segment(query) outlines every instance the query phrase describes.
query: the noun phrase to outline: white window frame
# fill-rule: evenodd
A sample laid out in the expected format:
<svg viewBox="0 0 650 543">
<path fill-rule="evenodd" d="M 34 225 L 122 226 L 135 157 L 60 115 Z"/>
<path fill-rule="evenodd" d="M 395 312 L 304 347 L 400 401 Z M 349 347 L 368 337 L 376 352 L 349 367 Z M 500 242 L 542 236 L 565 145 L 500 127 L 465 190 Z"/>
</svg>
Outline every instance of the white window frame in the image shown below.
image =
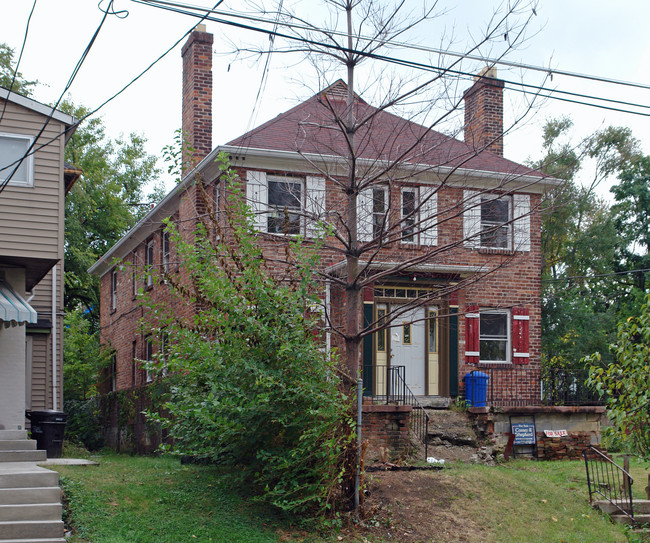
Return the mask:
<svg viewBox="0 0 650 543">
<path fill-rule="evenodd" d="M 268 181 L 283 180 L 301 183 L 300 208 L 300 226 L 298 234 L 313 238 L 318 234 L 317 223 L 324 218 L 325 212 L 326 183 L 325 178 L 314 176 L 294 176 L 268 175 L 263 171 L 248 170 L 246 191 L 247 201 L 254 215 L 254 225 L 256 230 L 262 232 L 280 236 L 293 236 L 297 234 L 289 234 L 268 232 L 268 219 L 271 213 L 277 212 L 269 207 L 269 198 Z"/>
<path fill-rule="evenodd" d="M 419 243 L 419 212 L 418 208 L 419 202 L 418 187 L 403 187 L 401 191 L 401 221 L 402 229 L 401 242 L 410 245 L 414 245 Z M 405 208 L 405 194 L 413 194 L 412 210 L 406 211 Z M 406 232 L 410 229 L 410 233 Z"/>
<path fill-rule="evenodd" d="M 357 204 L 357 236 L 360 241 L 369 241 L 377 237 L 382 233 L 376 229 L 382 226 L 384 231 L 388 228 L 388 220 L 390 209 L 390 194 L 387 185 L 377 185 L 361 191 L 358 195 Z M 383 193 L 384 205 L 384 211 L 375 211 L 375 191 Z"/>
<path fill-rule="evenodd" d="M 499 309 L 481 309 L 479 312 L 479 356 L 480 358 L 481 346 L 482 342 L 487 341 L 506 341 L 506 356 L 505 360 L 486 360 L 479 358 L 479 363 L 490 364 L 507 364 L 511 363 L 512 338 L 511 319 L 510 311 Z M 506 322 L 506 337 L 498 336 L 490 336 L 482 334 L 481 321 L 481 316 L 490 314 L 495 315 L 493 314 L 504 315 Z"/>
<path fill-rule="evenodd" d="M 163 229 L 161 237 L 162 263 L 162 267 L 165 272 L 169 272 L 170 270 L 171 245 L 170 234 L 166 229 Z"/>
<path fill-rule="evenodd" d="M 118 271 L 116 267 L 111 272 L 111 310 L 114 311 L 117 309 L 117 275 Z"/>
<path fill-rule="evenodd" d="M 464 190 L 463 237 L 465 247 L 484 249 L 509 251 L 513 250 L 526 252 L 530 251 L 530 196 L 526 194 L 512 194 L 504 195 L 493 193 L 481 193 L 476 191 Z M 508 213 L 508 223 L 502 226 L 508 230 L 506 247 L 499 247 L 492 245 L 482 245 L 482 239 L 483 223 L 481 213 L 483 203 L 490 200 L 507 198 L 509 206 Z"/>
<path fill-rule="evenodd" d="M 479 211 L 481 215 L 480 220 L 480 233 L 478 237 L 479 246 L 483 248 L 510 250 L 512 247 L 512 228 L 513 206 L 512 197 L 508 195 L 504 196 L 493 194 L 482 194 L 480 197 L 480 204 Z M 508 206 L 506 219 L 503 221 L 489 221 L 483 219 L 483 208 L 491 203 L 496 201 L 505 202 Z M 505 231 L 505 246 L 501 246 L 496 244 L 483 244 L 483 236 L 490 236 L 496 238 L 498 234 L 501 230 Z"/>
<path fill-rule="evenodd" d="M 145 242 L 145 286 L 148 288 L 152 287 L 154 282 L 153 277 L 154 251 L 154 238 L 153 236 Z"/>
<path fill-rule="evenodd" d="M 152 373 L 149 369 L 148 365 L 153 361 L 153 336 L 149 335 L 145 337 L 144 345 L 145 353 L 144 351 L 145 367 L 145 383 L 149 383 L 153 381 Z"/>
<path fill-rule="evenodd" d="M 266 181 L 267 183 L 267 203 L 266 232 L 279 235 L 301 235 L 304 231 L 304 226 L 305 222 L 304 218 L 305 200 L 305 179 L 300 177 L 271 175 L 267 175 Z M 270 202 L 271 193 L 270 186 L 271 183 L 288 183 L 300 186 L 300 193 L 298 196 L 298 204 L 295 208 L 286 206 L 283 208 L 272 206 Z M 275 218 L 282 218 L 286 211 L 291 215 L 297 215 L 297 232 L 270 232 L 269 227 L 269 221 Z"/>
<path fill-rule="evenodd" d="M 34 158 L 33 152 L 24 159 L 22 164 L 25 168 L 25 180 L 17 180 L 14 176 L 8 183 L 9 186 L 25 187 L 33 187 L 34 181 L 34 170 L 33 166 Z M 1 154 L 2 146 L 0 143 L 0 168 L 8 168 L 0 174 L 0 184 L 2 184 L 11 173 L 16 165 L 10 166 L 8 165 L 13 162 L 20 157 L 8 157 L 9 162 L 3 164 L 7 159 Z M 34 141 L 33 137 L 25 135 L 0 132 L 0 141 L 4 138 L 9 139 L 15 139 L 24 140 L 26 144 L 25 149 L 25 154 Z"/>
</svg>

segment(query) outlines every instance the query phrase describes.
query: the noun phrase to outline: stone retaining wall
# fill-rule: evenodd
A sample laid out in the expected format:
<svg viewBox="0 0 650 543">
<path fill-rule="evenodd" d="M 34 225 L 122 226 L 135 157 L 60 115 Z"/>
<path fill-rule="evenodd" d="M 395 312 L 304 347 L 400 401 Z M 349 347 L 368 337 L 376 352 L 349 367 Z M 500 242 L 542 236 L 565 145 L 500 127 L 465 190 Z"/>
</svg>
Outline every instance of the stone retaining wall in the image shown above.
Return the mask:
<svg viewBox="0 0 650 543">
<path fill-rule="evenodd" d="M 583 449 L 589 445 L 600 446 L 602 425 L 606 423 L 605 408 L 601 406 L 528 406 L 526 407 L 477 408 L 469 408 L 469 413 L 473 420 L 474 427 L 481 436 L 488 440 L 498 449 L 505 450 L 510 432 L 510 417 L 515 422 L 532 422 L 534 416 L 537 442 L 537 456 L 541 459 L 551 460 L 580 458 Z M 568 435 L 560 437 L 546 437 L 544 430 L 566 430 Z"/>
</svg>

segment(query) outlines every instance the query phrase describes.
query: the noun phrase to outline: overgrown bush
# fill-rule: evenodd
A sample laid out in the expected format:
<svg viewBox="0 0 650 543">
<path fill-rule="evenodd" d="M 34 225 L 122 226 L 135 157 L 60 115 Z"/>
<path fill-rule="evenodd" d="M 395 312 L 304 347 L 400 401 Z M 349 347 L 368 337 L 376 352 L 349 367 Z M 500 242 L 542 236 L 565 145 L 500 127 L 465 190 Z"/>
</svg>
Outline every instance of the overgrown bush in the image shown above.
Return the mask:
<svg viewBox="0 0 650 543">
<path fill-rule="evenodd" d="M 325 353 L 315 331 L 318 327 L 318 287 L 311 274 L 317 267 L 318 244 L 307 250 L 299 238 L 290 240 L 282 249 L 283 269 L 270 272 L 254 231 L 252 213 L 245 203 L 236 177 L 222 158 L 220 184 L 225 184 L 226 208 L 219 218 L 206 196 L 207 215 L 189 242 L 170 222 L 167 226 L 176 247 L 180 270 L 164 277 L 174 296 L 197 308 L 193 316 L 184 321 L 169 313 L 169 306 L 149 304 L 147 328 L 156 327 L 168 338 L 164 352 L 154 364 L 159 371 L 169 371 L 181 376 L 172 388 L 167 407 L 170 417 L 158 420 L 169 430 L 177 454 L 190 455 L 234 468 L 261 499 L 304 519 L 331 519 L 346 497 L 350 471 L 348 461 L 353 455 L 350 398 L 344 393 L 336 368 L 336 361 Z"/>
<path fill-rule="evenodd" d="M 608 438 L 623 448 L 629 448 L 646 459 L 650 460 L 650 378 L 650 295 L 648 295 L 639 317 L 633 316 L 618 324 L 617 341 L 609 347 L 614 357 L 614 362 L 606 366 L 601 365 L 601 358 L 598 352 L 585 360 L 592 364 L 589 383 L 602 394 L 607 394 L 607 414 L 612 426 Z"/>
</svg>

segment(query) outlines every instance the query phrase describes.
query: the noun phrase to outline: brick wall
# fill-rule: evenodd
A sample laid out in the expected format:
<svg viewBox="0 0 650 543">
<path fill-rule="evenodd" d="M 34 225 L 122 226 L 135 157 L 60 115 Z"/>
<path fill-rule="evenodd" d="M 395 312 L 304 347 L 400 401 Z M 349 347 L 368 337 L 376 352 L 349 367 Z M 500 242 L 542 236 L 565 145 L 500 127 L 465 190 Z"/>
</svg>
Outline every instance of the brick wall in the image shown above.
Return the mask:
<svg viewBox="0 0 650 543">
<path fill-rule="evenodd" d="M 394 460 L 403 458 L 410 453 L 409 425 L 412 406 L 374 405 L 364 404 L 363 411 L 362 440 L 368 443 L 365 453 L 365 462 L 371 462 L 383 459 L 382 448 L 386 451 L 389 459 Z"/>
<path fill-rule="evenodd" d="M 478 151 L 485 149 L 503 157 L 503 94 L 504 82 L 496 78 L 496 67 L 492 69 L 481 73 L 472 87 L 465 91 L 463 97 L 465 101 L 465 113 L 464 136 L 465 142 Z"/>
</svg>

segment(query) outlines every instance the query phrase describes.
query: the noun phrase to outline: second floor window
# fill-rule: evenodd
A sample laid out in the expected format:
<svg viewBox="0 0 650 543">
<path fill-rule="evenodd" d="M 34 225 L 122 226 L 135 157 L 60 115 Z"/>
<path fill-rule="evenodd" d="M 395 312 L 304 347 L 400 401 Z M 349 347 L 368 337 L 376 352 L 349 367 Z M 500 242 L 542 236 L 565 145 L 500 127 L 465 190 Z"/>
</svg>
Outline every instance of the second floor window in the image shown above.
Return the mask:
<svg viewBox="0 0 650 543">
<path fill-rule="evenodd" d="M 116 311 L 117 305 L 117 269 L 113 269 L 111 273 L 111 309 Z"/>
<path fill-rule="evenodd" d="M 502 248 L 506 249 L 510 248 L 511 234 L 511 198 L 507 197 L 497 198 L 489 196 L 481 196 L 480 217 L 481 224 L 480 245 L 484 247 Z"/>
<path fill-rule="evenodd" d="M 301 216 L 303 197 L 303 184 L 302 180 L 295 178 L 282 178 L 267 176 L 268 190 L 268 205 L 269 211 L 267 219 L 267 232 L 271 233 L 286 234 L 300 234 L 301 230 Z"/>
<path fill-rule="evenodd" d="M 145 250 L 145 283 L 147 287 L 153 286 L 153 271 L 152 269 L 154 261 L 154 242 L 153 237 L 146 241 Z"/>
<path fill-rule="evenodd" d="M 11 175 L 9 185 L 24 186 L 33 187 L 33 155 L 25 156 L 32 142 L 32 138 L 20 135 L 0 133 L 0 183 L 3 182 Z M 19 160 L 24 157 L 19 167 Z M 14 173 L 17 165 L 18 167 Z"/>
<path fill-rule="evenodd" d="M 162 236 L 162 264 L 164 272 L 169 272 L 170 268 L 170 233 L 167 231 L 163 231 Z"/>
<path fill-rule="evenodd" d="M 308 176 L 304 177 L 268 175 L 263 171 L 248 170 L 247 174 L 246 197 L 254 216 L 254 223 L 256 230 L 269 233 L 294 235 L 302 234 L 308 237 L 314 237 L 318 232 L 317 224 L 325 217 L 325 197 L 326 183 L 324 177 Z"/>
</svg>

